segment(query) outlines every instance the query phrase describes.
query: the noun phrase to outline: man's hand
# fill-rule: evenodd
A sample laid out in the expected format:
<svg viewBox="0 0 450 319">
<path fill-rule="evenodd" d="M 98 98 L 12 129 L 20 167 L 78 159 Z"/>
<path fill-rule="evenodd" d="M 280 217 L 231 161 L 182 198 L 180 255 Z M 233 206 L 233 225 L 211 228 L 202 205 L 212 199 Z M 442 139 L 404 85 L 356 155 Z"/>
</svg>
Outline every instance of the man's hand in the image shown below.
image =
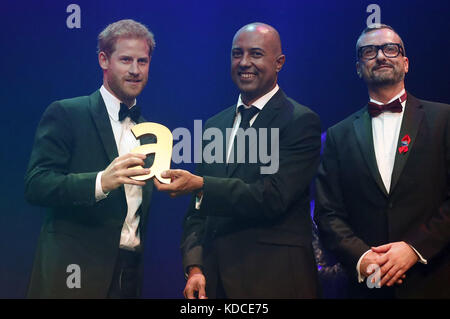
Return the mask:
<svg viewBox="0 0 450 319">
<path fill-rule="evenodd" d="M 362 276 L 366 278 L 370 276 L 373 272 L 375 270 L 372 270 L 369 274 L 368 270 L 371 264 L 375 264 L 379 266 L 381 268 L 383 265 L 384 259 L 382 259 L 383 254 L 372 251 L 369 251 L 363 258 L 361 261 L 360 266 L 360 272 Z M 404 273 L 397 281 L 394 281 L 398 284 L 402 284 L 403 280 L 406 276 Z M 381 281 L 380 284 L 381 286 Z"/>
<path fill-rule="evenodd" d="M 196 299 L 195 292 L 199 293 L 198 294 L 198 299 L 208 299 L 205 292 L 206 280 L 204 274 L 203 276 L 202 270 L 198 267 L 195 266 L 190 268 L 187 282 L 185 288 L 183 292 L 185 299 Z"/>
<path fill-rule="evenodd" d="M 128 169 L 129 167 L 140 166 L 144 166 L 145 165 L 144 161 L 147 156 L 142 154 L 129 153 L 118 157 L 113 160 L 110 164 L 104 171 L 101 178 L 101 183 L 103 192 L 107 193 L 115 189 L 124 184 L 128 184 L 142 186 L 146 185 L 144 181 L 137 181 L 130 178 L 130 176 L 134 176 L 145 175 L 150 173 L 150 169 Z"/>
<path fill-rule="evenodd" d="M 375 264 L 380 267 L 383 266 L 379 264 L 379 259 L 382 255 L 375 252 L 371 251 L 370 250 L 363 258 L 360 264 L 360 272 L 362 276 L 367 278 L 372 272 L 369 273 L 367 270 L 371 264 Z"/>
<path fill-rule="evenodd" d="M 203 187 L 203 178 L 195 175 L 185 170 L 176 169 L 174 170 L 169 170 L 165 171 L 160 175 L 164 178 L 171 178 L 171 184 L 163 184 L 159 182 L 155 177 L 154 179 L 154 184 L 156 188 L 160 191 L 168 192 L 171 197 L 175 197 L 193 192 L 199 190 Z"/>
<path fill-rule="evenodd" d="M 376 247 L 371 247 L 372 251 L 379 254 L 384 254 L 379 259 L 381 267 L 381 278 L 380 286 L 386 285 L 391 286 L 401 278 L 419 259 L 417 255 L 411 247 L 405 242 L 396 242 Z"/>
</svg>

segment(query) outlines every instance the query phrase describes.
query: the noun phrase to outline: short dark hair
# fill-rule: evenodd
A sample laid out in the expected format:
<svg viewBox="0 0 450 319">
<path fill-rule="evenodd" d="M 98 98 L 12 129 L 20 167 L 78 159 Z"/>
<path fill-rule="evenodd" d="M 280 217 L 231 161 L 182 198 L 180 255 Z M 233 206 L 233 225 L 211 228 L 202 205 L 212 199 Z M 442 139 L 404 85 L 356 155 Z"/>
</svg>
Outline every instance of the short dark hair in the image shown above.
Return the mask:
<svg viewBox="0 0 450 319">
<path fill-rule="evenodd" d="M 392 26 L 386 24 L 377 23 L 369 25 L 365 28 L 359 36 L 356 42 L 356 56 L 358 60 L 358 56 L 359 42 L 361 38 L 362 37 L 366 34 L 373 31 L 381 29 L 388 29 L 392 31 L 399 37 L 401 46 L 403 50 L 403 55 L 406 56 L 406 52 L 403 41 L 400 36 L 394 29 Z"/>
</svg>

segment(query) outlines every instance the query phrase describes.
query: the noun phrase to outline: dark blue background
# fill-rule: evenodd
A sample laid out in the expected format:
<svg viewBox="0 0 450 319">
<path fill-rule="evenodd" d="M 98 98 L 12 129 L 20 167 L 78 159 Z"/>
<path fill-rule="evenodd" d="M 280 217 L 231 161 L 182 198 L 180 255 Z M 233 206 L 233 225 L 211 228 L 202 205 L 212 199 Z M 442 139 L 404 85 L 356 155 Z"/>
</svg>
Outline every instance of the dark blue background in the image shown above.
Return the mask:
<svg viewBox="0 0 450 319">
<path fill-rule="evenodd" d="M 2 45 L 0 51 L 0 102 L 2 106 L 1 129 L 1 193 L 2 205 L 0 219 L 0 298 L 22 298 L 25 294 L 44 210 L 25 203 L 23 196 L 23 178 L 28 161 L 37 124 L 45 108 L 54 100 L 90 94 L 101 86 L 102 78 L 96 55 L 96 36 L 107 24 L 125 18 L 132 18 L 147 25 L 155 34 L 157 46 L 152 59 L 148 86 L 138 100 L 147 119 L 164 124 L 172 130 L 177 127 L 193 128 L 193 119 L 205 119 L 237 101 L 238 92 L 229 77 L 231 40 L 235 32 L 243 25 L 257 21 L 266 22 L 279 30 L 287 59 L 278 83 L 290 97 L 310 107 L 320 115 L 324 130 L 360 108 L 367 99 L 366 87 L 355 75 L 355 41 L 367 22 L 366 6 L 375 1 L 339 1 L 235 1 L 170 1 L 79 1 L 2 1 L 0 8 L 0 29 Z M 381 21 L 395 27 L 404 40 L 410 63 L 410 72 L 407 77 L 407 87 L 416 97 L 450 103 L 450 90 L 448 76 L 450 68 L 450 1 L 376 1 L 381 8 Z M 166 194 L 156 193 L 153 198 L 145 256 L 144 298 L 181 298 L 184 284 L 179 247 L 182 220 L 189 198 L 170 199 Z M 66 24 L 66 8 L 71 2 L 81 6 L 81 29 L 67 29 Z M 180 165 L 192 171 L 194 165 Z"/>
</svg>

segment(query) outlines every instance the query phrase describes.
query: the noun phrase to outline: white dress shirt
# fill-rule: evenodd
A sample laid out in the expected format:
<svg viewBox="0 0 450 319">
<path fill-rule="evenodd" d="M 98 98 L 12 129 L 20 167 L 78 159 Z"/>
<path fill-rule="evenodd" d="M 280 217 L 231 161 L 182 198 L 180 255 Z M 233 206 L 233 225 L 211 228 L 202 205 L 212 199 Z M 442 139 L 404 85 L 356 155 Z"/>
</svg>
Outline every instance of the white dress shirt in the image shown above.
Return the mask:
<svg viewBox="0 0 450 319">
<path fill-rule="evenodd" d="M 401 125 L 406 104 L 406 100 L 401 103 L 403 107 L 403 111 L 399 113 L 387 112 L 383 112 L 378 116 L 372 118 L 372 127 L 374 151 L 376 156 L 377 166 L 383 181 L 387 193 L 389 193 L 397 146 Z M 389 101 L 389 103 L 401 97 L 406 92 L 403 89 L 402 92 Z M 382 105 L 382 103 L 370 98 L 370 101 L 379 105 Z"/>
<path fill-rule="evenodd" d="M 229 141 L 231 141 L 227 147 L 227 155 L 226 162 L 229 163 L 230 154 L 233 147 L 235 137 L 241 121 L 241 115 L 238 109 L 242 105 L 247 109 L 253 106 L 257 108 L 261 111 L 270 99 L 278 92 L 279 88 L 278 84 L 272 89 L 272 90 L 261 97 L 254 102 L 250 105 L 244 104 L 241 98 L 241 93 L 239 96 L 238 101 L 236 107 L 236 114 L 231 133 Z M 259 112 L 250 119 L 249 123 L 251 127 L 258 116 Z"/>
<path fill-rule="evenodd" d="M 115 140 L 119 156 L 129 153 L 131 150 L 140 145 L 140 141 L 135 138 L 130 129 L 136 124 L 128 117 L 119 122 L 118 116 L 121 101 L 113 95 L 102 85 L 100 92 L 104 101 L 109 117 Z M 140 218 L 136 213 L 142 202 L 142 186 L 130 185 L 125 184 L 124 186 L 127 204 L 127 213 L 121 233 L 120 244 L 120 248 L 131 250 L 135 250 L 140 244 L 140 236 L 138 229 Z M 103 192 L 101 184 L 101 178 L 103 171 L 97 174 L 95 194 L 96 200 L 99 201 L 107 197 Z M 137 103 L 135 101 L 133 106 Z"/>
<path fill-rule="evenodd" d="M 392 175 L 397 149 L 397 145 L 402 121 L 406 105 L 406 100 L 401 103 L 403 108 L 402 113 L 384 112 L 378 116 L 371 119 L 372 123 L 373 142 L 377 165 L 380 174 L 387 193 L 391 192 L 390 191 Z M 361 283 L 364 279 L 360 272 L 360 264 L 363 258 L 371 250 L 367 250 L 360 258 L 357 264 L 358 279 Z M 411 247 L 419 257 L 419 262 L 426 264 L 427 262 L 411 245 Z M 387 104 L 401 97 L 405 92 L 404 88 L 400 93 L 390 100 Z M 385 104 L 370 98 L 370 101 L 379 105 Z"/>
<path fill-rule="evenodd" d="M 241 94 L 239 95 L 238 100 L 236 107 L 236 113 L 232 129 L 229 140 L 231 142 L 227 146 L 227 152 L 226 163 L 228 163 L 233 146 L 237 131 L 240 125 L 241 119 L 241 115 L 238 109 L 242 104 L 245 108 L 249 108 L 253 105 L 261 111 L 270 99 L 278 92 L 279 88 L 278 84 L 277 84 L 272 90 L 261 97 L 254 102 L 250 105 L 244 104 L 241 98 Z M 203 195 L 196 198 L 195 209 L 199 210 L 200 208 Z M 250 119 L 249 123 L 251 127 L 258 116 L 260 112 L 258 112 Z"/>
</svg>

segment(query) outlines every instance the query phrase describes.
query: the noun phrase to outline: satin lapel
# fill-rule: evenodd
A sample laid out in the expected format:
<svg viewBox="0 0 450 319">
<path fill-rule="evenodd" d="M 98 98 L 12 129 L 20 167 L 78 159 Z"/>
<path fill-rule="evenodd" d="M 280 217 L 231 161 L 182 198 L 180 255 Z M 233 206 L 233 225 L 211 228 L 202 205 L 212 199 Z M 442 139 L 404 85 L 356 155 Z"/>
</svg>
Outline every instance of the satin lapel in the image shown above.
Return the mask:
<svg viewBox="0 0 450 319">
<path fill-rule="evenodd" d="M 375 153 L 374 149 L 373 142 L 372 126 L 371 119 L 367 111 L 363 111 L 365 112 L 360 113 L 359 117 L 353 122 L 356 136 L 362 153 L 365 160 L 371 173 L 377 184 L 386 196 L 388 195 L 380 174 L 377 166 Z"/>
<path fill-rule="evenodd" d="M 277 93 L 267 104 L 261 111 L 260 113 L 253 123 L 252 127 L 256 129 L 263 128 L 269 128 L 271 122 L 277 114 L 279 110 L 285 101 L 286 99 L 280 88 Z M 280 93 L 280 95 L 277 94 Z"/>
<path fill-rule="evenodd" d="M 280 88 L 275 95 L 271 98 L 260 112 L 251 127 L 256 129 L 261 128 L 268 128 L 270 123 L 277 113 L 279 109 L 283 103 L 286 99 L 286 97 Z M 244 163 L 232 163 L 228 165 L 227 173 L 228 177 L 231 177 L 239 165 L 246 164 Z"/>
<path fill-rule="evenodd" d="M 397 146 L 395 159 L 393 171 L 392 176 L 391 188 L 390 192 L 392 192 L 397 184 L 400 176 L 404 168 L 410 153 L 415 143 L 416 138 L 423 118 L 424 113 L 422 109 L 420 101 L 408 93 L 404 116 L 403 117 L 398 141 Z M 408 134 L 411 139 L 410 143 L 408 146 L 408 152 L 400 154 L 397 147 L 400 147 L 402 138 Z"/>
<path fill-rule="evenodd" d="M 118 156 L 118 152 L 108 114 L 103 100 L 99 91 L 95 91 L 90 97 L 90 105 L 89 109 L 99 134 L 102 141 L 103 146 L 108 157 L 110 162 L 111 162 Z"/>
</svg>

